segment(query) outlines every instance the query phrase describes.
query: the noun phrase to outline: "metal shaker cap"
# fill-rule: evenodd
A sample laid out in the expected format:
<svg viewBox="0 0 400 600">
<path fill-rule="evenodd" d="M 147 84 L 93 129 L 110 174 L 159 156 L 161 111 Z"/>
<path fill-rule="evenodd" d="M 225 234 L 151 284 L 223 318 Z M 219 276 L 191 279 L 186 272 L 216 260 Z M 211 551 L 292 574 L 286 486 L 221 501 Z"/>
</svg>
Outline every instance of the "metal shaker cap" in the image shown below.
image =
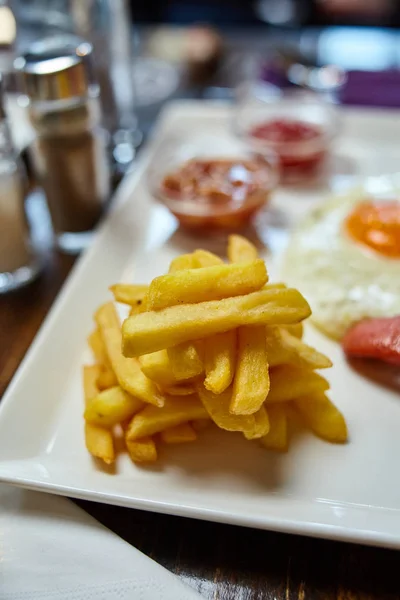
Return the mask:
<svg viewBox="0 0 400 600">
<path fill-rule="evenodd" d="M 19 84 L 21 91 L 27 95 L 32 101 L 59 101 L 88 96 L 94 85 L 94 79 L 92 65 L 92 57 L 93 49 L 91 44 L 75 36 L 60 35 L 34 43 L 25 54 L 14 61 L 14 67 L 19 76 Z"/>
</svg>

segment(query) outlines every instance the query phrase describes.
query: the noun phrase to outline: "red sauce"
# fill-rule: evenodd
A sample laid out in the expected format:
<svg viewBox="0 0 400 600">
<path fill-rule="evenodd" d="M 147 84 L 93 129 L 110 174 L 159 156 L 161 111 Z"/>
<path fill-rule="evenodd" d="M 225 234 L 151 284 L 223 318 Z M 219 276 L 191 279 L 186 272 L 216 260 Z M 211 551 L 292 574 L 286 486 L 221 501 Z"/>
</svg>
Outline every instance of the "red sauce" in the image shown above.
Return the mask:
<svg viewBox="0 0 400 600">
<path fill-rule="evenodd" d="M 255 211 L 268 200 L 271 187 L 273 183 L 271 173 L 264 160 L 256 157 L 252 159 L 192 159 L 164 177 L 161 187 L 163 195 L 174 201 L 182 201 L 182 207 L 181 211 L 178 203 L 168 204 L 168 199 L 164 201 L 184 225 L 191 227 L 237 228 L 246 223 Z"/>
<path fill-rule="evenodd" d="M 321 128 L 312 124 L 298 120 L 282 119 L 275 119 L 257 125 L 250 130 L 250 135 L 258 140 L 266 142 L 278 155 L 283 176 L 289 174 L 293 171 L 298 171 L 304 174 L 311 174 L 319 167 L 326 155 L 326 149 L 323 140 L 323 132 Z"/>
<path fill-rule="evenodd" d="M 345 226 L 350 236 L 355 240 L 386 256 L 393 258 L 400 258 L 400 202 L 393 199 L 393 201 L 378 202 L 366 201 L 359 204 L 346 219 Z"/>
</svg>

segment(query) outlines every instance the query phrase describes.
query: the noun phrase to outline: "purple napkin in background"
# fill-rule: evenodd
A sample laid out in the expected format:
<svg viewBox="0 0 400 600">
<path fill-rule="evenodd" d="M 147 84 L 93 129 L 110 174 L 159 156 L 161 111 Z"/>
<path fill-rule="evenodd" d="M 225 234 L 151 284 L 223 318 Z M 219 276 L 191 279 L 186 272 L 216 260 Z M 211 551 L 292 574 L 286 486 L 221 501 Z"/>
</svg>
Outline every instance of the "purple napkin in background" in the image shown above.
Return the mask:
<svg viewBox="0 0 400 600">
<path fill-rule="evenodd" d="M 355 70 L 347 72 L 347 80 L 343 86 L 337 91 L 337 99 L 339 103 L 349 105 L 355 105 L 385 107 L 400 107 L 400 70 L 394 69 L 381 71 L 361 71 Z M 282 88 L 289 87 L 292 85 L 286 77 L 286 73 L 275 65 L 267 64 L 262 67 L 261 76 L 262 80 Z"/>
<path fill-rule="evenodd" d="M 385 107 L 400 107 L 400 71 L 394 69 L 383 71 L 349 71 L 347 74 L 348 79 L 343 87 L 339 92 L 338 97 L 340 103 L 350 105 L 378 106 Z"/>
</svg>

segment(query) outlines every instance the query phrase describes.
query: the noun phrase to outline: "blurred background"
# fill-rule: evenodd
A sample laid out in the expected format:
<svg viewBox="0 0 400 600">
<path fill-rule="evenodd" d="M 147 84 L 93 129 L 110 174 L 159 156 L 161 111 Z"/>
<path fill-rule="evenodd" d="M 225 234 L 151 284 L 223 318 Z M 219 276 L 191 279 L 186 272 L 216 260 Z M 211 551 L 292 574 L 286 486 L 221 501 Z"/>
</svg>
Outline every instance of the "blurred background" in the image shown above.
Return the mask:
<svg viewBox="0 0 400 600">
<path fill-rule="evenodd" d="M 7 116 L 14 149 L 27 172 L 31 190 L 44 190 L 55 236 L 48 238 L 47 248 L 55 242 L 59 250 L 75 253 L 87 245 L 87 235 L 102 216 L 114 189 L 126 171 L 134 167 L 138 151 L 151 132 L 159 112 L 167 101 L 178 98 L 235 101 L 243 84 L 258 83 L 280 89 L 298 89 L 313 93 L 332 104 L 393 108 L 400 107 L 400 0 L 0 0 L 0 71 L 3 82 L 1 96 L 2 113 Z M 38 222 L 46 221 L 43 210 Z M 7 274 L 5 288 L 9 287 Z"/>
</svg>

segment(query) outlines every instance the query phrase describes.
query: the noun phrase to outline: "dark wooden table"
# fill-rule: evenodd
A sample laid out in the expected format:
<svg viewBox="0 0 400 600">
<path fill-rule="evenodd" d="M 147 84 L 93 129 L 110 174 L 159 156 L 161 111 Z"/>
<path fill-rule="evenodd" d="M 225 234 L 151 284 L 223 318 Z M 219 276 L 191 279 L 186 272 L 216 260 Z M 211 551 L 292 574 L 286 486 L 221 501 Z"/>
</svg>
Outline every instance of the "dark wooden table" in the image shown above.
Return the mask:
<svg viewBox="0 0 400 600">
<path fill-rule="evenodd" d="M 392 600 L 400 597 L 400 585 L 398 580 L 400 569 L 400 553 L 384 550 L 242 528 L 144 512 L 87 502 L 79 501 L 81 507 L 117 534 L 190 584 L 207 598 L 223 600 L 334 600 Z M 6 297 L 0 297 L 0 395 L 4 391 L 40 326 L 74 262 L 73 258 L 59 255 L 48 247 L 44 249 L 46 267 L 41 278 L 28 288 Z"/>
</svg>

